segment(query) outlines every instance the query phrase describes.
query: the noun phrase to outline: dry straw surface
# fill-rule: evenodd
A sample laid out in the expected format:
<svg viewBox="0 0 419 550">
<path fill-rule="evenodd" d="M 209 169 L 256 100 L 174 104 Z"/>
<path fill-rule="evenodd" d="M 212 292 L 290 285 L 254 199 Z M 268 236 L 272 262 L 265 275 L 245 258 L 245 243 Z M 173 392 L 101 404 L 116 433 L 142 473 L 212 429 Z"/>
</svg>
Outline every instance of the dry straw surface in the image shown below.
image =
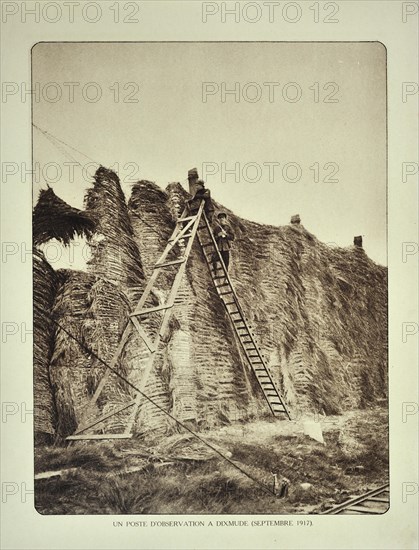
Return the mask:
<svg viewBox="0 0 419 550">
<path fill-rule="evenodd" d="M 256 334 L 273 376 L 292 409 L 331 415 L 377 402 L 387 396 L 387 269 L 374 263 L 360 247 L 332 248 L 322 243 L 299 223 L 277 227 L 258 224 L 241 218 L 215 203 L 216 209 L 226 211 L 236 237 L 232 248 L 230 274 L 243 308 Z M 110 361 L 126 321 L 170 236 L 188 195 L 179 184 L 172 183 L 164 191 L 152 182 L 141 181 L 134 185 L 127 204 L 116 174 L 102 167 L 96 173 L 94 185 L 86 193 L 85 212 L 75 214 L 75 229 L 67 228 L 61 238 L 64 243 L 78 231 L 80 219 L 94 220 L 96 230 L 86 232 L 93 253 L 87 273 L 74 271 L 54 272 L 39 259 L 36 274 L 39 286 L 51 289 L 45 298 L 41 292 L 35 295 L 35 305 L 52 311 L 55 319 L 70 332 L 106 360 Z M 243 358 L 222 305 L 216 294 L 201 249 L 196 241 L 193 247 L 185 275 L 176 300 L 173 316 L 146 387 L 146 393 L 167 411 L 196 429 L 207 430 L 235 421 L 261 417 L 267 413 L 266 405 Z M 42 346 L 51 350 L 51 360 L 43 359 L 39 387 L 40 398 L 35 413 L 41 430 L 65 435 L 74 430 L 104 370 L 98 361 L 57 327 L 52 336 L 50 329 Z M 169 418 L 145 401 L 134 424 L 137 435 L 170 434 L 178 429 Z M 141 339 L 133 331 L 124 352 L 120 367 L 133 383 L 140 384 L 146 355 Z M 106 411 L 127 399 L 133 392 L 111 376 L 93 414 Z M 159 280 L 148 305 L 164 302 L 175 272 L 172 267 Z M 42 197 L 42 205 L 35 208 L 34 218 L 39 244 L 47 239 L 49 226 L 40 222 L 46 199 Z M 152 336 L 158 327 L 159 313 L 144 324 Z M 115 429 L 126 421 L 123 415 L 102 429 Z M 183 248 L 177 247 L 170 257 L 179 257 Z M 49 283 L 57 279 L 57 290 Z M 58 202 L 51 201 L 53 210 Z"/>
</svg>

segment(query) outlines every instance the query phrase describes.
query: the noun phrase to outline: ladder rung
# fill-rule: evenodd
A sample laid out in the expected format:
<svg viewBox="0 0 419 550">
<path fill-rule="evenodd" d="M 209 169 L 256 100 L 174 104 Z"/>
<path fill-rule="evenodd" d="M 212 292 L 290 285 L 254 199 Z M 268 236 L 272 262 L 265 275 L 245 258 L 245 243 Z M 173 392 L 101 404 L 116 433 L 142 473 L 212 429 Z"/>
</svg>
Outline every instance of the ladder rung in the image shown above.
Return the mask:
<svg viewBox="0 0 419 550">
<path fill-rule="evenodd" d="M 220 296 L 225 295 L 232 294 L 232 290 L 231 290 L 227 292 L 220 293 Z"/>
<path fill-rule="evenodd" d="M 179 264 L 185 262 L 185 258 L 180 258 L 182 259 L 179 259 L 155 265 L 155 269 L 157 268 L 161 268 L 173 265 Z"/>
<path fill-rule="evenodd" d="M 182 223 L 182 222 L 191 220 L 196 218 L 198 216 L 194 215 L 192 216 L 185 217 L 183 218 L 179 218 L 177 221 L 177 223 Z"/>
<path fill-rule="evenodd" d="M 183 234 L 185 235 L 179 236 L 178 235 L 174 237 L 169 239 L 168 242 L 169 243 L 170 243 L 183 240 L 184 239 L 188 238 L 192 236 L 192 232 L 187 233 Z"/>
<path fill-rule="evenodd" d="M 208 243 L 201 244 L 201 247 L 206 248 L 204 247 L 213 246 L 213 243 L 212 242 L 208 242 Z"/>
<path fill-rule="evenodd" d="M 141 310 L 142 311 L 132 313 L 131 312 L 130 317 L 134 317 L 139 316 L 146 315 L 146 314 L 162 310 L 168 309 L 172 307 L 173 307 L 173 303 L 172 305 L 163 305 L 150 308 Z"/>
<path fill-rule="evenodd" d="M 170 243 L 178 241 L 183 241 L 181 240 L 186 239 L 192 236 L 191 232 L 180 237 L 177 236 L 168 240 L 168 243 Z"/>
</svg>

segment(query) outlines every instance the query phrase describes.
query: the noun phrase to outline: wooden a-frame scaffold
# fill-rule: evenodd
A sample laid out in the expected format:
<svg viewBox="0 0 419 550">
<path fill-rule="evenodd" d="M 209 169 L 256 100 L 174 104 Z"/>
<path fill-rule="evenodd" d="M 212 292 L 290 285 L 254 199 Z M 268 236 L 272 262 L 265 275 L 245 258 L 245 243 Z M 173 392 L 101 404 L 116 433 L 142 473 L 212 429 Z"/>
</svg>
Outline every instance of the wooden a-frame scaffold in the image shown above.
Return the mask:
<svg viewBox="0 0 419 550">
<path fill-rule="evenodd" d="M 70 440 L 118 439 L 131 438 L 138 411 L 144 397 L 144 391 L 155 361 L 159 346 L 167 330 L 177 295 L 196 236 L 197 237 L 218 295 L 223 303 L 235 334 L 273 415 L 278 417 L 284 415 L 290 420 L 290 414 L 283 398 L 274 381 L 258 344 L 241 307 L 229 275 L 219 251 L 209 222 L 204 211 L 204 201 L 201 201 L 197 211 L 191 215 L 186 208 L 176 223 L 175 228 L 162 254 L 156 264 L 137 305 L 130 315 L 113 356 L 90 401 L 83 414 L 76 431 L 65 439 Z M 131 333 L 135 328 L 146 347 L 146 356 L 141 378 L 135 398 L 94 418 L 90 416 L 97 404 L 110 376 L 117 368 Z M 153 298 L 153 291 L 158 277 L 162 270 L 171 270 L 176 269 L 165 302 L 151 307 L 146 304 Z M 121 433 L 105 432 L 99 426 L 109 419 L 124 413 L 123 428 Z M 144 325 L 145 320 L 158 311 L 161 316 L 153 337 Z M 212 267 L 216 257 L 216 270 Z"/>
</svg>

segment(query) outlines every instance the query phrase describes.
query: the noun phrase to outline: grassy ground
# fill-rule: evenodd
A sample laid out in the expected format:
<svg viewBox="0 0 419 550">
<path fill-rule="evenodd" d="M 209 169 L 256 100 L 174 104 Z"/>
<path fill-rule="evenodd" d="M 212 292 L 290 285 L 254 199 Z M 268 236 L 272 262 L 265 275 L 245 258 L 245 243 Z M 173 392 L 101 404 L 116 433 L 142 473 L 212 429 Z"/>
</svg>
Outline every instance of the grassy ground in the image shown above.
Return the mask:
<svg viewBox="0 0 419 550">
<path fill-rule="evenodd" d="M 49 514 L 275 514 L 318 512 L 388 481 L 388 452 L 387 411 L 383 407 L 350 412 L 344 416 L 324 418 L 321 423 L 325 445 L 304 435 L 304 422 L 269 421 L 229 426 L 202 435 L 242 469 L 269 489 L 273 488 L 274 474 L 289 479 L 289 492 L 285 498 L 277 498 L 203 445 L 187 436 L 180 435 L 158 442 L 148 448 L 134 440 L 110 442 L 76 442 L 67 447 L 42 447 L 35 451 L 35 473 L 62 470 L 61 475 L 35 481 L 35 502 L 38 513 Z"/>
</svg>

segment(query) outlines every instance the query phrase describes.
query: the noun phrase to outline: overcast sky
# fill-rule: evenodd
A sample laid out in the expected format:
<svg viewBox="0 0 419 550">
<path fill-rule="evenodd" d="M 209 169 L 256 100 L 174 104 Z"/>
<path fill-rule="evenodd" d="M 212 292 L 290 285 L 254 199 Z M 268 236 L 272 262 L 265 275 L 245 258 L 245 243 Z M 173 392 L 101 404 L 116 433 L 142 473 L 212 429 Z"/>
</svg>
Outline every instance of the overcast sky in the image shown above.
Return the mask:
<svg viewBox="0 0 419 550">
<path fill-rule="evenodd" d="M 305 227 L 323 241 L 345 246 L 352 245 L 354 235 L 363 235 L 366 252 L 378 263 L 386 264 L 386 49 L 379 43 L 202 43 L 52 44 L 44 43 L 33 48 L 33 86 L 40 91 L 34 102 L 33 123 L 77 149 L 55 147 L 40 131 L 34 130 L 34 160 L 41 176 L 34 186 L 35 197 L 48 181 L 58 195 L 74 206 L 81 208 L 85 189 L 89 187 L 89 176 L 78 167 L 71 173 L 70 162 L 88 163 L 90 158 L 108 167 L 117 166 L 128 199 L 132 182 L 148 178 L 164 188 L 171 181 L 180 181 L 186 186 L 187 169 L 196 167 L 205 178 L 214 198 L 242 217 L 262 223 L 280 225 L 289 223 L 291 215 L 299 213 Z M 57 164 L 61 172 L 55 183 Z M 238 95 L 223 93 L 235 89 Z"/>
</svg>

